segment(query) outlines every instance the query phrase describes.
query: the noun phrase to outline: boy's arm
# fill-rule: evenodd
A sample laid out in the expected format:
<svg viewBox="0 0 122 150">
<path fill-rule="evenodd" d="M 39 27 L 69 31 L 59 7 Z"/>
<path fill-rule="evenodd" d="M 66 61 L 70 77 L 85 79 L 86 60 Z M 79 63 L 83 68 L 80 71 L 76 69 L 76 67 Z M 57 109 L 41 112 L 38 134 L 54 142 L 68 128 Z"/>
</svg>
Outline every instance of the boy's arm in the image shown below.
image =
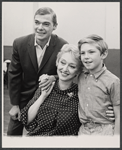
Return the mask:
<svg viewBox="0 0 122 150">
<path fill-rule="evenodd" d="M 115 120 L 115 126 L 114 131 L 114 135 L 120 135 L 120 105 L 116 105 L 118 106 L 114 106 Z"/>
</svg>

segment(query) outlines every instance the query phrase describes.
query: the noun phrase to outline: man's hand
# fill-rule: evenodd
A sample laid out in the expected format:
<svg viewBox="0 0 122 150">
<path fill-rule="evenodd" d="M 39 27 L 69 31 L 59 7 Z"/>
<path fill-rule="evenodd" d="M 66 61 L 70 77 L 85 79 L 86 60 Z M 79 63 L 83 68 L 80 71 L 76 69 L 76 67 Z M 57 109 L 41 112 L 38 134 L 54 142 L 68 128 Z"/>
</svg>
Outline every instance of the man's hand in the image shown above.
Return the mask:
<svg viewBox="0 0 122 150">
<path fill-rule="evenodd" d="M 54 81 L 51 85 L 52 86 L 49 86 L 47 90 L 43 90 L 41 94 L 45 99 L 51 92 L 55 83 Z"/>
<path fill-rule="evenodd" d="M 11 111 L 10 109 L 9 114 L 13 120 L 17 120 L 18 119 L 19 121 L 20 117 L 20 109 L 18 105 L 14 105 L 13 107 L 12 105 Z"/>
<path fill-rule="evenodd" d="M 40 75 L 39 82 L 39 87 L 41 88 L 42 92 L 43 90 L 47 91 L 51 88 L 50 87 L 55 80 L 55 77 L 54 76 L 50 76 L 46 74 L 45 74 L 41 76 Z"/>
<path fill-rule="evenodd" d="M 115 121 L 115 116 L 112 104 L 111 106 L 109 106 L 107 111 L 106 112 L 106 116 L 111 120 Z"/>
</svg>

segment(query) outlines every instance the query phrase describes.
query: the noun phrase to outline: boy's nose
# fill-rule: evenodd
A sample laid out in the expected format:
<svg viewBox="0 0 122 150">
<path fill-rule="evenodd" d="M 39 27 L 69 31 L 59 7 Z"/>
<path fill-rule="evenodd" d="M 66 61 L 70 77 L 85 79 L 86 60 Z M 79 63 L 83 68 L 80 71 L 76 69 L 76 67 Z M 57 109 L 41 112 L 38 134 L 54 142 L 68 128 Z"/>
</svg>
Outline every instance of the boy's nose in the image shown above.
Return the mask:
<svg viewBox="0 0 122 150">
<path fill-rule="evenodd" d="M 87 58 L 89 58 L 89 55 L 86 53 L 84 57 Z"/>
</svg>

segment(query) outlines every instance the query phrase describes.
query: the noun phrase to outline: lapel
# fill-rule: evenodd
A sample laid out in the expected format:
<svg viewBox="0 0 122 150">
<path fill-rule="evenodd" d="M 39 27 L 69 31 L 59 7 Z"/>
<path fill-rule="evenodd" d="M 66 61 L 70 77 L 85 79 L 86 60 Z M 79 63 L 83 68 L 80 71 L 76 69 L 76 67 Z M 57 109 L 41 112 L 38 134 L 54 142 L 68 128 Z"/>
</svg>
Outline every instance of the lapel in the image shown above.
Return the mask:
<svg viewBox="0 0 122 150">
<path fill-rule="evenodd" d="M 36 54 L 36 50 L 34 44 L 34 42 L 35 34 L 32 34 L 29 39 L 28 42 L 27 48 L 28 50 L 31 61 L 36 72 L 38 72 L 38 67 Z"/>
<path fill-rule="evenodd" d="M 53 53 L 54 51 L 54 47 L 56 43 L 56 36 L 55 35 L 51 35 L 51 39 L 49 45 L 46 50 L 43 58 L 40 66 L 38 72 L 39 74 L 40 71 L 45 65 L 50 57 Z"/>
</svg>

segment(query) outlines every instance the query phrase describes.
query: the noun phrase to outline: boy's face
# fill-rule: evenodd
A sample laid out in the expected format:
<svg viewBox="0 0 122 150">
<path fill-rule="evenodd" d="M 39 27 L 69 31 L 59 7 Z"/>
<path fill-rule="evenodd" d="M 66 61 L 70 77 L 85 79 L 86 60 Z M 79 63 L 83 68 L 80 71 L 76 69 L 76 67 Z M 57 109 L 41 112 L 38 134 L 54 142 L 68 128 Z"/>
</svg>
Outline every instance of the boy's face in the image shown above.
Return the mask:
<svg viewBox="0 0 122 150">
<path fill-rule="evenodd" d="M 94 74 L 95 73 L 101 70 L 103 62 L 104 56 L 103 58 L 103 54 L 101 54 L 99 50 L 95 47 L 95 45 L 87 43 L 84 43 L 81 47 L 81 52 L 80 50 L 81 56 L 81 60 L 86 68 L 92 73 Z"/>
</svg>

